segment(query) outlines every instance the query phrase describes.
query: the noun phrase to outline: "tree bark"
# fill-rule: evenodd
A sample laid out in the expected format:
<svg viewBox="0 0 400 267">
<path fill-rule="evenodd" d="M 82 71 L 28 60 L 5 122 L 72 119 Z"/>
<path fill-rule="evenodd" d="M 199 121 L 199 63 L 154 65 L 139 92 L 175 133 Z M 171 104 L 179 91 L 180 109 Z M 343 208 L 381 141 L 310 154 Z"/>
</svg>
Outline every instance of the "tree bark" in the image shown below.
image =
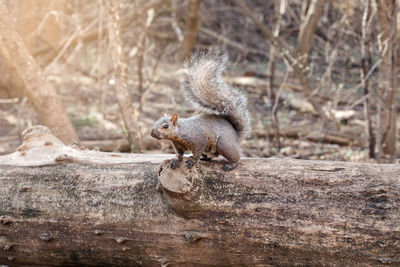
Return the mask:
<svg viewBox="0 0 400 267">
<path fill-rule="evenodd" d="M 366 98 L 364 102 L 364 113 L 367 121 L 366 128 L 366 132 L 368 137 L 369 151 L 369 158 L 375 158 L 375 147 L 376 141 L 372 123 L 371 101 L 371 97 L 369 87 L 369 82 L 367 78 L 368 73 L 370 68 L 369 63 L 371 59 L 370 47 L 371 39 L 371 23 L 370 25 L 371 9 L 370 0 L 364 0 L 364 9 L 362 19 L 362 27 L 361 50 L 360 75 L 362 85 Z"/>
<path fill-rule="evenodd" d="M 221 171 L 222 162 L 216 160 L 198 164 L 188 171 L 183 163 L 180 169 L 172 170 L 167 167 L 168 161 L 159 166 L 160 161 L 173 155 L 146 155 L 103 153 L 65 146 L 43 127 L 34 127 L 24 132 L 24 143 L 14 154 L 0 157 L 0 263 L 15 266 L 30 265 L 69 266 L 73 265 L 112 266 L 168 266 L 259 266 L 263 265 L 286 266 L 345 266 L 349 265 L 382 266 L 390 263 L 400 265 L 400 214 L 398 208 L 400 202 L 399 165 L 384 165 L 326 161 L 306 161 L 283 158 L 255 159 L 244 159 L 235 170 L 228 172 Z"/>
<path fill-rule="evenodd" d="M 310 49 L 311 49 L 312 42 L 316 27 L 323 13 L 324 7 L 326 3 L 326 0 L 312 0 L 305 17 L 300 26 L 299 31 L 298 39 L 297 52 L 298 58 L 302 66 L 306 67 Z"/>
<path fill-rule="evenodd" d="M 199 17 L 201 6 L 202 0 L 189 0 L 187 8 L 187 18 L 185 31 L 184 38 L 182 43 L 181 60 L 183 61 L 188 57 L 190 56 L 196 43 L 196 40 L 198 31 Z"/>
<path fill-rule="evenodd" d="M 127 136 L 128 141 L 131 147 L 131 152 L 144 152 L 144 151 L 137 119 L 138 115 L 138 111 L 133 109 L 132 102 L 128 88 L 127 79 L 127 64 L 124 52 L 122 38 L 121 39 L 120 29 L 119 0 L 106 0 L 110 16 L 110 27 L 109 34 L 112 51 L 112 55 L 115 73 L 115 92 Z"/>
<path fill-rule="evenodd" d="M 38 28 L 39 24 L 38 19 L 39 17 L 43 17 L 44 13 L 39 15 L 38 1 L 20 1 L 11 1 L 8 5 L 8 10 L 12 15 L 15 19 L 15 24 L 14 24 L 18 34 L 21 36 L 25 45 L 29 52 L 33 54 L 35 50 L 38 39 L 38 34 L 34 34 Z"/>
<path fill-rule="evenodd" d="M 74 142 L 79 140 L 71 122 L 54 88 L 47 80 L 42 70 L 34 59 L 11 23 L 12 21 L 4 4 L 0 1 L 0 53 L 7 61 L 11 65 L 16 69 L 18 74 L 25 84 L 24 93 L 34 108 L 41 122 L 52 130 L 54 134 L 67 144 Z"/>
<path fill-rule="evenodd" d="M 386 155 L 394 162 L 396 155 L 396 141 L 397 137 L 396 114 L 396 83 L 397 75 L 395 67 L 396 63 L 397 33 L 397 5 L 396 0 L 376 0 L 377 12 L 380 29 L 380 33 L 378 37 L 379 50 L 382 61 L 379 71 L 380 79 L 378 109 L 379 109 L 378 116 L 380 116 L 378 123 L 377 141 L 378 145 L 378 161 L 380 157 Z"/>
</svg>

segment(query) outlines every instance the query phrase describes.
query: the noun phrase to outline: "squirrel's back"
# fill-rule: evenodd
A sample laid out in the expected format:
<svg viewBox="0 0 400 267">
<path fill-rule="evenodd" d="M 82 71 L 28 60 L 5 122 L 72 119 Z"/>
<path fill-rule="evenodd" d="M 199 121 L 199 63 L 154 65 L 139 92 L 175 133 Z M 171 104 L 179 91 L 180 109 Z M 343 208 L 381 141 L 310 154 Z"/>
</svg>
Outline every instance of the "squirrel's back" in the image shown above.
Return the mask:
<svg viewBox="0 0 400 267">
<path fill-rule="evenodd" d="M 182 75 L 182 85 L 186 95 L 186 99 L 194 104 L 198 107 L 207 111 L 221 116 L 231 123 L 241 139 L 249 135 L 250 131 L 250 118 L 247 106 L 247 99 L 245 95 L 228 84 L 223 81 L 223 72 L 226 68 L 226 64 L 228 60 L 227 56 L 218 51 L 213 52 L 207 53 L 201 52 L 193 55 L 186 63 L 186 70 Z"/>
</svg>

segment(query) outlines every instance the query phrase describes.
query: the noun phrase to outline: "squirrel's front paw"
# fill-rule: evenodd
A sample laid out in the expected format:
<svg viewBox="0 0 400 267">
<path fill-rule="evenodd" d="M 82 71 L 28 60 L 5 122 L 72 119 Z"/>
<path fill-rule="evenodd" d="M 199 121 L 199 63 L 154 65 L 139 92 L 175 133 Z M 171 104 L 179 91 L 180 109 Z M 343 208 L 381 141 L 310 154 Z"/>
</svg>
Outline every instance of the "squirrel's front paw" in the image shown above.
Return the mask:
<svg viewBox="0 0 400 267">
<path fill-rule="evenodd" d="M 186 167 L 189 168 L 193 167 L 195 164 L 195 163 L 193 159 L 194 158 L 188 158 L 186 162 Z"/>
<path fill-rule="evenodd" d="M 181 161 L 178 160 L 178 159 L 175 159 L 171 160 L 170 164 L 170 168 L 175 169 L 179 167 L 181 162 Z"/>
</svg>

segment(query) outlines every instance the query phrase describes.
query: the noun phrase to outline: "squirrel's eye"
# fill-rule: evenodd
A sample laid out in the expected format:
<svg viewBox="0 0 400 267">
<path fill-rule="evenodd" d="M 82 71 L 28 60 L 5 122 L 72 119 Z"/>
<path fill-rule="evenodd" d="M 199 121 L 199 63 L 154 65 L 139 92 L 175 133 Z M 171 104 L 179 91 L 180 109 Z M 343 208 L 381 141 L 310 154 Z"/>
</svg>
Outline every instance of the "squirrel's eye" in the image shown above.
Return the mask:
<svg viewBox="0 0 400 267">
<path fill-rule="evenodd" d="M 165 129 L 168 129 L 169 125 L 168 127 L 168 124 L 164 124 L 162 127 Z"/>
</svg>

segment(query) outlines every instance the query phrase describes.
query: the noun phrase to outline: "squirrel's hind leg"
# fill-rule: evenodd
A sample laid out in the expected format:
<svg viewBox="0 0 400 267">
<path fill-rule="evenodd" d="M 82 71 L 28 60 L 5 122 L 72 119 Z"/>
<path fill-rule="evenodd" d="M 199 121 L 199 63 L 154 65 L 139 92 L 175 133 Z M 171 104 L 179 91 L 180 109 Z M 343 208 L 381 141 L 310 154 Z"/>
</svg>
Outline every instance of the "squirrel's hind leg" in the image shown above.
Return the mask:
<svg viewBox="0 0 400 267">
<path fill-rule="evenodd" d="M 219 138 L 218 138 L 215 143 L 212 144 L 207 147 L 206 148 L 201 157 L 200 160 L 205 161 L 210 161 L 214 158 L 218 157 L 217 145 L 218 141 Z"/>
<path fill-rule="evenodd" d="M 225 138 L 221 137 L 218 141 L 217 146 L 217 150 L 219 154 L 220 154 L 228 160 L 229 161 L 223 165 L 222 170 L 229 171 L 237 167 L 240 159 L 240 155 L 241 151 L 240 147 L 238 143 L 233 141 L 229 138 Z"/>
</svg>

